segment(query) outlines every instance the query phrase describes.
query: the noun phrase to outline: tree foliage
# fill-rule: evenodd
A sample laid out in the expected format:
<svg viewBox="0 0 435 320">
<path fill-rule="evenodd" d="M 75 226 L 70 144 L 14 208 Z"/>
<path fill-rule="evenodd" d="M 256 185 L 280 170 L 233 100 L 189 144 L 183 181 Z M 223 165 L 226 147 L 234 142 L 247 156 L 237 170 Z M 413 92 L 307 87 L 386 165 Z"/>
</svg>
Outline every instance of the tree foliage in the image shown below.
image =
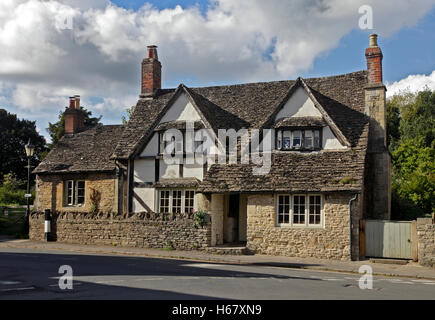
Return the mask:
<svg viewBox="0 0 435 320">
<path fill-rule="evenodd" d="M 42 155 L 46 150 L 46 142 L 44 137 L 37 133 L 35 121 L 31 121 L 23 119 L 18 119 L 16 115 L 10 113 L 3 109 L 0 109 L 0 182 L 2 182 L 5 175 L 12 173 L 20 180 L 27 180 L 27 157 L 25 151 L 25 146 L 30 139 L 31 143 L 35 146 L 35 156 L 31 159 L 33 167 L 39 163 L 42 157 Z"/>
<path fill-rule="evenodd" d="M 126 109 L 127 117 L 123 115 L 122 118 L 122 123 L 123 125 L 127 125 L 129 120 L 132 116 L 134 112 L 135 108 L 135 106 L 131 106 L 131 107 Z"/>
<path fill-rule="evenodd" d="M 435 92 L 426 89 L 417 93 L 403 92 L 390 98 L 387 103 L 387 124 L 389 147 L 392 157 L 392 209 L 393 217 L 397 219 L 414 219 L 419 216 L 435 212 L 435 144 L 434 140 L 435 132 Z"/>
<path fill-rule="evenodd" d="M 61 111 L 58 117 L 58 121 L 55 123 L 50 123 L 49 121 L 49 126 L 47 130 L 51 138 L 51 143 L 48 145 L 51 150 L 57 142 L 63 137 L 64 133 L 65 123 L 64 112 Z M 92 117 L 92 112 L 87 110 L 83 107 L 79 107 L 84 114 L 84 126 L 94 126 L 100 123 L 102 116 L 98 117 Z"/>
</svg>

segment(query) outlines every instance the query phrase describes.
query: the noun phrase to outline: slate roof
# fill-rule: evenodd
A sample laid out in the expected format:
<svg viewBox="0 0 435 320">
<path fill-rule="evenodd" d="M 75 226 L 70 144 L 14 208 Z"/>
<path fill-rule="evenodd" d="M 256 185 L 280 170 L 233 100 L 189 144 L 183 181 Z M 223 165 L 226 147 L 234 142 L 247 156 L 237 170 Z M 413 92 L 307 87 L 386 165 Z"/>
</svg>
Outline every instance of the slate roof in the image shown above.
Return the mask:
<svg viewBox="0 0 435 320">
<path fill-rule="evenodd" d="M 162 112 L 171 100 L 175 100 L 177 93 L 183 90 L 188 94 L 214 130 L 221 128 L 260 128 L 265 125 L 285 98 L 290 96 L 292 87 L 296 84 L 297 80 L 279 81 L 242 84 L 235 85 L 193 88 L 186 88 L 183 84 L 177 89 L 160 90 L 153 100 L 140 99 L 136 106 L 135 111 L 114 152 L 113 158 L 120 159 L 127 159 L 139 152 L 146 142 L 146 138 L 151 134 L 153 125 L 162 117 Z M 346 106 L 346 113 L 350 114 L 349 109 L 356 111 L 353 115 L 364 111 L 364 87 L 367 82 L 367 71 L 360 71 L 342 75 L 319 78 L 303 79 L 314 95 L 332 107 L 326 110 L 332 118 L 335 114 L 334 122 L 342 120 L 339 111 L 333 112 L 333 104 L 337 105 L 340 110 L 342 106 Z M 341 131 L 353 135 L 352 129 L 345 131 L 346 124 L 337 124 Z M 273 128 L 273 123 L 268 125 Z"/>
<path fill-rule="evenodd" d="M 207 172 L 198 190 L 207 193 L 240 192 L 289 192 L 293 193 L 304 192 L 331 192 L 350 191 L 359 192 L 363 186 L 364 168 L 368 135 L 368 120 L 363 125 L 363 130 L 355 148 L 344 151 L 296 152 L 274 151 L 271 155 L 271 169 L 269 174 L 254 176 L 253 171 L 254 164 L 246 165 L 237 164 L 233 165 L 224 165 L 214 164 Z"/>
<path fill-rule="evenodd" d="M 110 155 L 114 152 L 115 147 L 122 133 L 124 127 L 120 125 L 97 125 L 97 126 L 89 128 L 73 135 L 64 135 L 59 141 L 42 162 L 37 167 L 33 172 L 38 174 L 51 173 L 51 174 L 60 173 L 95 172 L 107 172 L 115 170 L 114 161 L 110 159 Z"/>
<path fill-rule="evenodd" d="M 222 128 L 271 128 L 283 125 L 330 125 L 337 136 L 349 148 L 343 151 L 297 152 L 273 151 L 272 156 L 272 166 L 269 174 L 261 176 L 253 176 L 253 165 L 212 165 L 199 185 L 199 192 L 303 192 L 358 191 L 362 189 L 368 132 L 368 119 L 364 114 L 364 87 L 367 82 L 367 71 L 360 71 L 342 75 L 329 77 L 197 88 L 188 88 L 182 85 L 175 89 L 167 89 L 159 90 L 153 99 L 140 99 L 127 126 L 99 126 L 71 136 L 65 136 L 36 169 L 35 173 L 56 173 L 102 171 L 114 170 L 114 159 L 126 160 L 133 157 L 141 151 L 156 129 L 162 129 L 165 125 L 158 127 L 158 123 L 178 96 L 184 92 L 203 118 L 203 124 L 215 130 Z M 323 115 L 323 119 L 281 119 L 275 123 L 274 116 L 298 86 L 302 86 L 313 100 Z M 178 182 L 161 180 L 160 185 L 168 186 Z"/>
</svg>

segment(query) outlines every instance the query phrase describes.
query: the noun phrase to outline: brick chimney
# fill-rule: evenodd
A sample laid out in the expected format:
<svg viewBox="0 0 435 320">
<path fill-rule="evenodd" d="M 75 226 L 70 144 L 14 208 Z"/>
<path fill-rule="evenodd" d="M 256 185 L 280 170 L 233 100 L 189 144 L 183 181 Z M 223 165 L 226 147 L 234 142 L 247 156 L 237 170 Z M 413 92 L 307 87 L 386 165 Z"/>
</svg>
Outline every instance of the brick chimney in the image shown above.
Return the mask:
<svg viewBox="0 0 435 320">
<path fill-rule="evenodd" d="M 80 128 L 84 127 L 84 115 L 80 108 L 80 97 L 81 96 L 77 95 L 70 98 L 69 106 L 66 110 L 64 114 L 65 124 L 65 134 L 74 134 L 78 132 Z"/>
<path fill-rule="evenodd" d="M 147 57 L 142 62 L 142 72 L 141 93 L 140 97 L 145 98 L 149 97 L 153 97 L 157 90 L 161 88 L 161 63 L 158 61 L 157 46 L 152 45 L 147 47 Z"/>
<path fill-rule="evenodd" d="M 377 40 L 378 35 L 374 34 L 370 35 L 369 47 L 366 49 L 365 54 L 367 62 L 368 80 L 369 83 L 383 83 L 382 70 L 382 63 L 383 55 L 381 50 L 378 45 Z"/>
<path fill-rule="evenodd" d="M 386 119 L 386 88 L 383 82 L 382 60 L 383 56 L 382 52 L 378 45 L 378 36 L 371 33 L 368 47 L 365 52 L 367 64 L 367 83 L 365 87 L 365 114 L 370 117 L 368 149 L 366 162 L 367 164 L 365 196 L 364 194 L 366 205 L 365 214 L 365 218 L 383 219 L 387 220 L 391 218 L 391 159 L 387 148 Z"/>
</svg>

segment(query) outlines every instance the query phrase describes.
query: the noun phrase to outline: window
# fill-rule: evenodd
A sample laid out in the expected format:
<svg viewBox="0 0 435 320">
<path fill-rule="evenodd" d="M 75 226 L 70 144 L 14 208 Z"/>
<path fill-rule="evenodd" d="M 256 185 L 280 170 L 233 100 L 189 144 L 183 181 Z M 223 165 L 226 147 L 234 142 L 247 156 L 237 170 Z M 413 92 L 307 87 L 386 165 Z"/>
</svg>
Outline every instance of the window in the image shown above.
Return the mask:
<svg viewBox="0 0 435 320">
<path fill-rule="evenodd" d="M 293 138 L 292 147 L 295 148 L 300 148 L 301 146 L 301 131 L 297 130 L 298 131 L 293 131 Z"/>
<path fill-rule="evenodd" d="M 294 196 L 293 209 L 293 224 L 296 225 L 304 225 L 305 223 L 305 196 Z"/>
<path fill-rule="evenodd" d="M 313 149 L 313 131 L 309 130 L 305 130 L 304 135 L 304 144 L 303 144 L 305 148 Z"/>
<path fill-rule="evenodd" d="M 158 211 L 162 213 L 191 213 L 194 209 L 194 201 L 195 191 L 189 190 L 159 190 L 159 206 Z"/>
<path fill-rule="evenodd" d="M 314 147 L 315 149 L 319 149 L 320 147 L 320 132 L 321 131 L 317 130 L 312 131 L 314 132 Z"/>
<path fill-rule="evenodd" d="M 277 224 L 281 226 L 309 227 L 321 227 L 324 220 L 322 206 L 323 205 L 321 195 L 279 195 L 277 199 Z"/>
<path fill-rule="evenodd" d="M 85 183 L 86 182 L 82 181 L 69 180 L 64 182 L 65 198 L 65 205 L 68 206 L 80 206 L 84 205 L 85 201 Z"/>
<path fill-rule="evenodd" d="M 175 213 L 181 213 L 182 209 L 182 191 L 180 190 L 174 190 L 172 193 L 172 212 Z"/>
<path fill-rule="evenodd" d="M 290 221 L 290 196 L 279 196 L 278 205 L 278 223 L 281 224 L 288 224 Z"/>
<path fill-rule="evenodd" d="M 170 191 L 160 191 L 160 212 L 165 213 L 166 213 L 170 212 Z"/>
<path fill-rule="evenodd" d="M 306 130 L 279 130 L 277 133 L 277 139 L 276 148 L 279 150 L 311 150 L 315 149 L 316 150 L 321 148 L 320 129 L 308 129 Z"/>
<path fill-rule="evenodd" d="M 283 144 L 282 148 L 285 149 L 290 149 L 291 147 L 291 131 L 284 131 L 283 134 Z"/>
<path fill-rule="evenodd" d="M 320 225 L 321 223 L 321 197 L 319 196 L 309 196 L 309 224 L 312 225 Z"/>
<path fill-rule="evenodd" d="M 185 191 L 185 210 L 183 210 L 187 213 L 193 213 L 194 209 L 194 198 L 195 192 L 193 191 Z"/>
</svg>

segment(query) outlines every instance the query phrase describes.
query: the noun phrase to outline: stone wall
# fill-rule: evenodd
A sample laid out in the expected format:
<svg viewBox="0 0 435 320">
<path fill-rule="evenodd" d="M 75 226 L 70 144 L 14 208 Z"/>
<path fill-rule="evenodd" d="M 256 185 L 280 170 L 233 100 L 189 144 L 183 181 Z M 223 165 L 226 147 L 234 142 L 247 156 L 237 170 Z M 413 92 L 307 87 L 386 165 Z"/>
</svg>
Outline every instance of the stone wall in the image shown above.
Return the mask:
<svg viewBox="0 0 435 320">
<path fill-rule="evenodd" d="M 349 207 L 349 201 L 352 196 L 347 194 L 332 194 L 324 197 L 325 228 L 312 228 L 290 227 L 277 226 L 276 221 L 276 196 L 269 194 L 267 195 L 248 195 L 248 212 L 247 243 L 248 249 L 256 253 L 271 255 L 279 255 L 297 257 L 310 257 L 339 260 L 350 260 L 350 255 L 349 246 L 350 242 Z M 359 218 L 358 202 L 353 207 L 353 258 L 358 260 L 359 250 L 358 234 Z"/>
<path fill-rule="evenodd" d="M 122 246 L 152 248 L 171 248 L 184 250 L 201 249 L 210 245 L 211 239 L 211 228 L 210 223 L 203 227 L 196 226 L 192 215 L 186 216 L 178 214 L 150 214 L 146 213 L 125 215 L 107 214 L 94 215 L 75 212 L 59 212 L 53 216 L 51 240 L 67 243 Z M 30 239 L 39 241 L 44 239 L 44 213 L 32 213 L 30 219 L 30 230 L 29 235 Z"/>
<path fill-rule="evenodd" d="M 43 212 L 45 209 L 49 209 L 53 212 L 89 212 L 92 205 L 90 200 L 91 188 L 99 191 L 101 195 L 101 199 L 99 207 L 102 212 L 117 212 L 117 195 L 116 191 L 117 185 L 117 180 L 114 174 L 106 173 L 93 173 L 91 174 L 76 174 L 54 175 L 37 175 L 36 180 L 36 185 L 35 210 Z M 81 180 L 85 181 L 85 204 L 80 207 L 65 206 L 65 191 L 64 182 L 68 180 Z"/>
<path fill-rule="evenodd" d="M 420 264 L 426 266 L 435 267 L 435 224 L 431 218 L 418 218 L 417 221 L 417 227 L 418 249 L 418 260 Z"/>
</svg>

